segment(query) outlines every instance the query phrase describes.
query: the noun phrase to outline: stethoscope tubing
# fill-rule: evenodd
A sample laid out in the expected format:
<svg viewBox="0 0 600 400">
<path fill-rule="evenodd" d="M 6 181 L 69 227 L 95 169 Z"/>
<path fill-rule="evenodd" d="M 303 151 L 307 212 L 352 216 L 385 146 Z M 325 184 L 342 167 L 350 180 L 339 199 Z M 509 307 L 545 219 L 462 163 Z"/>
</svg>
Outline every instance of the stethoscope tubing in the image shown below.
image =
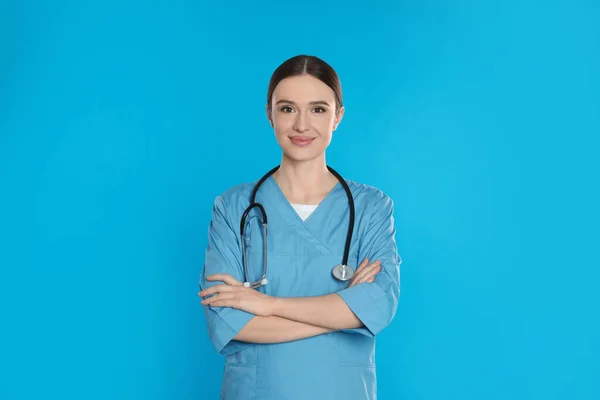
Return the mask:
<svg viewBox="0 0 600 400">
<path fill-rule="evenodd" d="M 242 250 L 242 260 L 244 271 L 244 286 L 249 287 L 254 289 L 266 284 L 267 264 L 267 214 L 263 206 L 255 201 L 258 190 L 267 178 L 281 167 L 277 165 L 268 172 L 258 181 L 253 190 L 251 195 L 250 204 L 243 213 L 240 224 L 240 231 Z M 246 220 L 249 213 L 253 208 L 259 208 L 263 221 L 263 230 L 264 234 L 263 249 L 263 273 L 260 281 L 251 282 L 248 280 L 249 276 L 245 252 L 244 233 Z M 344 268 L 347 267 L 351 242 L 353 233 L 355 218 L 355 207 L 353 198 L 351 192 L 347 183 L 340 174 L 331 167 L 327 166 L 328 170 L 336 177 L 342 186 L 348 198 L 349 210 L 349 223 L 344 250 L 343 258 L 341 266 Z"/>
</svg>

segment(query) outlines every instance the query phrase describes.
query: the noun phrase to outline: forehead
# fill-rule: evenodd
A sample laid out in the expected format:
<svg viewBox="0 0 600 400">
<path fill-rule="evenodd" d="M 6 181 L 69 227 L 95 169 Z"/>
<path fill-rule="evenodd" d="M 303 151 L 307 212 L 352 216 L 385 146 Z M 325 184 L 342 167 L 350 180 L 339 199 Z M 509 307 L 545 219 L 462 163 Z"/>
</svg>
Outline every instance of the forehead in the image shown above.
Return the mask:
<svg viewBox="0 0 600 400">
<path fill-rule="evenodd" d="M 281 99 L 290 100 L 298 103 L 323 100 L 333 104 L 335 100 L 335 95 L 332 89 L 320 80 L 310 75 L 300 75 L 286 78 L 280 81 L 273 93 L 273 101 L 275 102 Z"/>
</svg>

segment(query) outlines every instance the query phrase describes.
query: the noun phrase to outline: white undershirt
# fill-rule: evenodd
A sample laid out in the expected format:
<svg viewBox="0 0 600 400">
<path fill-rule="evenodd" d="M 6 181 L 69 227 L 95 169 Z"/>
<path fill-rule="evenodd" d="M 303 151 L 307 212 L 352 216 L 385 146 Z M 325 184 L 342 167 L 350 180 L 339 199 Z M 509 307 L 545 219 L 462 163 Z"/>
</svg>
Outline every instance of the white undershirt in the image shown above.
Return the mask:
<svg viewBox="0 0 600 400">
<path fill-rule="evenodd" d="M 296 204 L 292 204 L 293 207 L 297 213 L 303 221 L 310 216 L 311 213 L 316 209 L 318 205 Z"/>
</svg>

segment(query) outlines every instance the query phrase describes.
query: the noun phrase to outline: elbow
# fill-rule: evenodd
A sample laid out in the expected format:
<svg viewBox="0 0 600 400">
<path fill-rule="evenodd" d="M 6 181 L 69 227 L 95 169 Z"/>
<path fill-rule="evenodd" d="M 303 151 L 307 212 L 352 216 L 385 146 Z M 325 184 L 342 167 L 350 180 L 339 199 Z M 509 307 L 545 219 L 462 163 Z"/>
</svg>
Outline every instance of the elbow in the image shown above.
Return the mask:
<svg viewBox="0 0 600 400">
<path fill-rule="evenodd" d="M 382 309 L 377 315 L 369 324 L 364 325 L 371 331 L 374 336 L 380 333 L 391 324 L 395 316 L 397 308 L 397 303 L 393 304 L 388 304 L 382 308 Z"/>
<path fill-rule="evenodd" d="M 203 306 L 204 311 L 207 322 L 208 334 L 209 338 L 217 352 L 222 355 L 227 355 L 232 354 L 244 348 L 248 344 L 236 339 L 236 337 L 240 337 L 241 332 L 254 316 L 254 315 L 235 309 L 222 309 L 218 312 L 214 310 L 209 306 Z"/>
<path fill-rule="evenodd" d="M 364 283 L 339 293 L 359 321 L 357 321 L 359 331 L 363 331 L 370 336 L 374 336 L 378 334 L 391 324 L 396 314 L 398 305 L 399 292 L 398 288 L 387 291 L 382 290 L 380 287 L 372 283 Z"/>
<path fill-rule="evenodd" d="M 399 291 L 397 290 L 388 295 L 387 301 L 383 303 L 381 315 L 381 327 L 378 333 L 389 326 L 392 322 L 396 315 L 398 307 L 399 299 Z"/>
<path fill-rule="evenodd" d="M 390 325 L 395 317 L 397 309 L 397 305 L 396 305 L 387 313 L 383 321 L 382 326 L 383 326 L 382 330 Z"/>
<path fill-rule="evenodd" d="M 394 319 L 396 315 L 398 307 L 400 291 L 398 285 L 397 287 L 386 293 L 385 296 L 379 298 L 374 305 L 376 310 L 372 315 L 372 319 L 364 325 L 371 331 L 373 335 L 377 335 L 390 325 Z"/>
<path fill-rule="evenodd" d="M 362 320 L 358 319 L 358 323 L 353 325 L 341 331 L 357 333 L 370 337 L 375 337 L 390 325 L 395 315 L 395 308 L 391 308 L 386 312 L 380 312 L 365 313 L 361 314 Z"/>
<path fill-rule="evenodd" d="M 365 328 L 365 325 L 361 319 L 355 314 L 351 311 L 350 312 L 350 317 L 342 323 L 338 324 L 340 325 L 335 328 L 335 330 L 349 330 L 356 329 Z"/>
</svg>

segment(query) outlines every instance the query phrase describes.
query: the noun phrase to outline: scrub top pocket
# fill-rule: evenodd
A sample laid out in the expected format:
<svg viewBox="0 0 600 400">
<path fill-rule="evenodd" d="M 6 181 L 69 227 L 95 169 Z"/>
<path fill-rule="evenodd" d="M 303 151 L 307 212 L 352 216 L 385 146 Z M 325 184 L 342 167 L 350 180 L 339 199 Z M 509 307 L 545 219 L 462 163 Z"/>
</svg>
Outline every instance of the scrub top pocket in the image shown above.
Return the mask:
<svg viewBox="0 0 600 400">
<path fill-rule="evenodd" d="M 256 366 L 252 366 L 235 364 L 225 364 L 223 377 L 220 394 L 220 400 L 237 400 L 241 399 L 248 400 L 253 400 L 257 398 L 256 394 L 257 376 Z"/>
</svg>

